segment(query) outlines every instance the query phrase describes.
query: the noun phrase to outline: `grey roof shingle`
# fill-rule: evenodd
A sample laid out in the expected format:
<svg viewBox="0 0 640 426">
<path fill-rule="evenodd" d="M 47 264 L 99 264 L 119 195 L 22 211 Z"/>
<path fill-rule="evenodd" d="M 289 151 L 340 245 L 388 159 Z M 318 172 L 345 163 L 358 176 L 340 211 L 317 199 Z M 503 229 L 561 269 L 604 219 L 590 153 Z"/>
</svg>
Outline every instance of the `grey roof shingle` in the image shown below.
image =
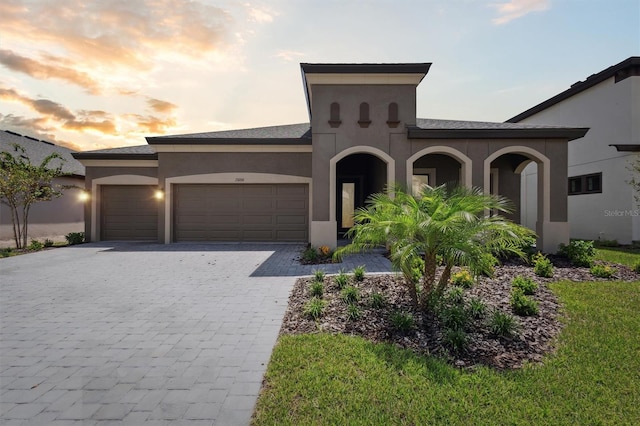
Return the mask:
<svg viewBox="0 0 640 426">
<path fill-rule="evenodd" d="M 232 130 L 175 135 L 171 135 L 151 137 L 147 137 L 148 142 L 159 141 L 166 139 L 311 139 L 311 131 L 309 123 L 299 123 L 297 124 L 281 125 L 255 128 Z"/>
<path fill-rule="evenodd" d="M 55 152 L 62 157 L 65 161 L 61 161 L 56 158 L 49 163 L 52 169 L 61 165 L 63 172 L 81 176 L 85 176 L 85 167 L 71 155 L 75 152 L 67 148 L 48 142 L 21 135 L 10 131 L 2 130 L 0 133 L 0 151 L 5 151 L 13 154 L 15 152 L 13 144 L 18 144 L 24 148 L 28 157 L 32 164 L 39 164 L 49 155 Z"/>
<path fill-rule="evenodd" d="M 417 127 L 424 129 L 453 130 L 467 129 L 472 130 L 486 130 L 509 129 L 538 129 L 559 128 L 557 129 L 568 128 L 565 126 L 553 126 L 545 125 L 525 124 L 494 122 L 466 121 L 456 120 L 418 118 L 416 122 Z"/>
</svg>

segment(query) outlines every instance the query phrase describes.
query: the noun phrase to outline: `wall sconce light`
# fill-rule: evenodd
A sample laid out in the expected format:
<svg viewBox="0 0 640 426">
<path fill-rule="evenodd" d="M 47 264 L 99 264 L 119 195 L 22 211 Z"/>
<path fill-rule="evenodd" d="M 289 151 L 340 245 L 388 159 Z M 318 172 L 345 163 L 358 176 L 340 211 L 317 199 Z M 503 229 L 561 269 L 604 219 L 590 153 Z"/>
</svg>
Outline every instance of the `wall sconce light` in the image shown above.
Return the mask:
<svg viewBox="0 0 640 426">
<path fill-rule="evenodd" d="M 86 190 L 81 190 L 78 196 L 78 197 L 81 202 L 85 202 L 89 200 L 90 198 L 90 190 L 88 190 L 84 189 Z"/>
<path fill-rule="evenodd" d="M 157 200 L 161 200 L 164 199 L 164 191 L 160 188 L 155 191 L 154 196 Z"/>
</svg>

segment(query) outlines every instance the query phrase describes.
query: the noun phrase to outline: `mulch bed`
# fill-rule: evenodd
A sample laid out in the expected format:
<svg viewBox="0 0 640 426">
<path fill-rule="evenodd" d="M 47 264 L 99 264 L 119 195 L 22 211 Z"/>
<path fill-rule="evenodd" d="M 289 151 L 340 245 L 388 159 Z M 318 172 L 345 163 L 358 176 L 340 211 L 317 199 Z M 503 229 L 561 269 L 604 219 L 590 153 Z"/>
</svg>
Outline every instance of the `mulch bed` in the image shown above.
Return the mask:
<svg viewBox="0 0 640 426">
<path fill-rule="evenodd" d="M 482 277 L 471 289 L 465 290 L 464 299 L 479 298 L 488 306 L 488 312 L 495 308 L 512 314 L 510 303 L 511 281 L 517 275 L 532 278 L 538 285 L 538 289 L 532 297 L 539 303 L 539 315 L 528 317 L 514 316 L 519 324 L 517 336 L 510 338 L 494 336 L 487 330 L 486 321 L 476 320 L 468 332 L 468 344 L 466 350 L 460 353 L 451 353 L 442 342 L 442 328 L 437 318 L 432 315 L 413 311 L 408 293 L 399 274 L 367 275 L 363 282 L 350 282 L 359 288 L 360 298 L 358 305 L 361 310 L 360 320 L 352 321 L 347 318 L 347 305 L 340 297 L 340 292 L 330 277 L 326 277 L 323 299 L 327 301 L 323 316 L 316 321 L 304 315 L 304 305 L 310 299 L 309 288 L 312 278 L 302 278 L 297 281 L 292 291 L 280 334 L 295 334 L 324 332 L 357 335 L 374 342 L 387 342 L 424 354 L 432 354 L 443 357 L 458 367 L 469 368 L 479 365 L 486 365 L 499 369 L 517 369 L 527 362 L 540 363 L 545 355 L 553 351 L 556 338 L 563 326 L 561 307 L 556 297 L 548 287 L 549 283 L 560 280 L 583 281 L 607 281 L 592 276 L 588 268 L 571 267 L 563 258 L 554 258 L 554 278 L 542 278 L 535 275 L 532 267 L 517 261 L 510 261 L 496 268 L 493 278 Z M 399 333 L 392 327 L 391 316 L 396 311 L 412 312 L 416 326 L 413 331 L 405 335 Z M 632 281 L 640 279 L 640 275 L 625 266 L 612 265 L 618 270 L 612 280 Z M 386 303 L 384 307 L 376 309 L 370 307 L 370 296 L 372 292 L 379 292 L 385 295 Z"/>
</svg>

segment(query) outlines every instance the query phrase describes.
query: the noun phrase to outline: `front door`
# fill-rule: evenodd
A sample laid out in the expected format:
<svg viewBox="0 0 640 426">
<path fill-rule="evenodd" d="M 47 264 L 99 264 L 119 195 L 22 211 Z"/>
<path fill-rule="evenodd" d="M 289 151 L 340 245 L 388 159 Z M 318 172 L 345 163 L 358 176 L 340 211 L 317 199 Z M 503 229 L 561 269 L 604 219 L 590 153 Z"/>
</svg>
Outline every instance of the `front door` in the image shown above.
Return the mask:
<svg viewBox="0 0 640 426">
<path fill-rule="evenodd" d="M 362 183 L 362 177 L 343 177 L 338 180 L 338 189 L 336 194 L 337 198 L 337 210 L 336 215 L 338 223 L 338 237 L 342 238 L 349 229 L 354 226 L 354 214 L 357 209 L 364 206 L 364 201 Z"/>
</svg>

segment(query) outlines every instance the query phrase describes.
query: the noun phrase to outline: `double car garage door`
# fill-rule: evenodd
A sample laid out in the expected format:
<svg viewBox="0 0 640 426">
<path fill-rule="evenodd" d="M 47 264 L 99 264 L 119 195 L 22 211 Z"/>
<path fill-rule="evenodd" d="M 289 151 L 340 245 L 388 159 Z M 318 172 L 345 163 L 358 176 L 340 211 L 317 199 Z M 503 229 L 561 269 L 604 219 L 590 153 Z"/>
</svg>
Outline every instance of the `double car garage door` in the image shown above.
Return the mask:
<svg viewBox="0 0 640 426">
<path fill-rule="evenodd" d="M 180 184 L 173 187 L 173 209 L 172 240 L 177 242 L 196 241 L 280 241 L 305 242 L 308 238 L 308 186 L 304 184 L 241 184 L 235 185 L 215 184 Z M 104 186 L 102 194 L 102 239 L 142 240 L 157 240 L 157 217 L 158 201 L 146 195 L 145 190 L 152 196 L 154 186 L 114 186 Z M 140 213 L 147 212 L 151 204 L 155 210 L 156 216 Z M 155 233 L 152 234 L 145 229 L 155 222 Z M 128 218 L 133 220 L 125 230 L 123 225 Z M 117 229 L 113 229 L 114 224 L 118 224 Z M 118 208 L 110 207 L 117 204 Z"/>
</svg>

